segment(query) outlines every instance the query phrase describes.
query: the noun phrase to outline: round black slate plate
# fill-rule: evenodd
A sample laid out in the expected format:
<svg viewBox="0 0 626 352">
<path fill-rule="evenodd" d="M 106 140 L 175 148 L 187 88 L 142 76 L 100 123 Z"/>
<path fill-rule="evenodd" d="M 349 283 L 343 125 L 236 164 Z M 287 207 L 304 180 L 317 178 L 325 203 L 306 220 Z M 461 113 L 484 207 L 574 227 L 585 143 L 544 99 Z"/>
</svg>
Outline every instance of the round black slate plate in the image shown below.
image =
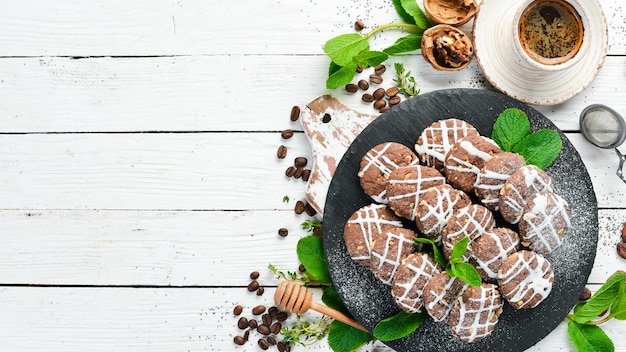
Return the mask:
<svg viewBox="0 0 626 352">
<path fill-rule="evenodd" d="M 347 253 L 343 237 L 344 224 L 353 212 L 373 202 L 361 189 L 357 174 L 361 157 L 373 146 L 388 141 L 403 143 L 412 149 L 421 131 L 435 121 L 451 117 L 463 119 L 474 125 L 482 135 L 490 136 L 494 121 L 503 110 L 510 107 L 519 108 L 527 114 L 531 123 L 531 131 L 547 128 L 557 130 L 563 141 L 563 150 L 555 162 L 546 170 L 553 180 L 555 191 L 567 201 L 571 208 L 572 227 L 562 245 L 547 256 L 555 271 L 555 284 L 549 297 L 536 308 L 527 310 L 514 310 L 507 303 L 496 328 L 490 336 L 476 343 L 466 344 L 453 337 L 447 325 L 427 319 L 417 331 L 402 339 L 389 342 L 389 346 L 398 351 L 522 351 L 533 345 L 550 333 L 565 317 L 577 301 L 592 268 L 596 253 L 598 230 L 597 202 L 588 173 L 578 153 L 565 136 L 544 116 L 529 106 L 499 93 L 470 89 L 451 89 L 422 94 L 399 104 L 373 121 L 353 142 L 339 164 L 330 185 L 323 218 L 324 246 L 332 279 L 347 307 L 355 318 L 371 331 L 379 321 L 399 312 L 390 293 L 390 287 L 383 284 L 373 276 L 369 269 L 353 262 Z"/>
</svg>

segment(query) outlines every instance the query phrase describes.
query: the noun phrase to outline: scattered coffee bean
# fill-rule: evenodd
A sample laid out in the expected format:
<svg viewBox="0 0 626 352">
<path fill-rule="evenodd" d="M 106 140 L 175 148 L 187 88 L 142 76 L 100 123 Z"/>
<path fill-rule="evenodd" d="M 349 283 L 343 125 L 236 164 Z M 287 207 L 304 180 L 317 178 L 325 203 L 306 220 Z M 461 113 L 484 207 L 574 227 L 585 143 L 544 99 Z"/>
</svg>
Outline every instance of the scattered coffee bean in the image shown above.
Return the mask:
<svg viewBox="0 0 626 352">
<path fill-rule="evenodd" d="M 284 237 L 288 236 L 288 229 L 286 228 L 280 228 L 278 231 L 279 236 Z"/>
<path fill-rule="evenodd" d="M 262 296 L 264 293 L 264 286 L 263 288 L 262 286 L 258 288 L 256 292 L 257 297 L 258 296 Z"/>
<path fill-rule="evenodd" d="M 617 251 L 620 256 L 621 257 L 625 259 L 626 259 L 626 242 L 619 242 L 617 245 Z"/>
<path fill-rule="evenodd" d="M 366 80 L 362 79 L 360 80 L 359 80 L 357 84 L 360 89 L 365 90 L 369 89 L 369 84 Z"/>
<path fill-rule="evenodd" d="M 354 25 L 354 27 L 356 31 L 360 31 L 364 29 L 365 28 L 365 24 L 362 21 L 358 20 L 357 20 Z"/>
<path fill-rule="evenodd" d="M 279 311 L 277 307 L 275 306 L 271 306 L 273 307 L 268 308 L 268 312 L 272 318 L 276 317 Z"/>
<path fill-rule="evenodd" d="M 311 173 L 311 170 L 309 169 L 304 169 L 303 173 L 302 174 L 302 178 L 304 181 L 308 181 L 310 177 Z"/>
<path fill-rule="evenodd" d="M 591 296 L 592 294 L 589 288 L 585 286 L 579 298 L 580 301 L 584 301 L 588 300 Z"/>
<path fill-rule="evenodd" d="M 328 123 L 330 122 L 332 118 L 330 114 L 329 113 L 325 113 L 323 117 L 322 118 L 322 122 L 324 123 Z"/>
<path fill-rule="evenodd" d="M 386 70 L 386 66 L 384 64 L 380 64 L 375 67 L 375 73 L 378 75 L 382 75 Z"/>
<path fill-rule="evenodd" d="M 297 179 L 301 178 L 303 174 L 304 170 L 302 167 L 297 167 L 294 173 L 293 177 Z"/>
<path fill-rule="evenodd" d="M 249 279 L 255 280 L 259 278 L 260 274 L 258 271 L 254 271 L 252 272 L 251 272 L 249 276 L 251 278 Z"/>
<path fill-rule="evenodd" d="M 250 329 L 249 329 L 245 331 L 243 336 L 244 340 L 244 341 L 248 341 L 250 332 Z"/>
<path fill-rule="evenodd" d="M 277 343 L 277 348 L 279 352 L 285 352 L 290 351 L 286 348 L 290 346 L 282 341 Z"/>
<path fill-rule="evenodd" d="M 361 66 L 357 66 L 356 72 L 358 73 L 362 73 L 363 72 L 363 68 Z"/>
<path fill-rule="evenodd" d="M 374 101 L 374 98 L 372 94 L 366 93 L 362 95 L 362 101 L 367 102 L 365 103 L 370 103 Z"/>
<path fill-rule="evenodd" d="M 272 346 L 277 344 L 277 342 L 276 338 L 272 336 L 269 336 L 266 338 L 269 344 L 272 345 Z"/>
<path fill-rule="evenodd" d="M 359 88 L 356 84 L 352 83 L 345 85 L 345 89 L 348 93 L 352 93 L 352 94 L 357 92 Z"/>
<path fill-rule="evenodd" d="M 273 318 L 272 317 L 269 313 L 266 313 L 262 315 L 262 321 L 264 325 L 271 326 Z"/>
<path fill-rule="evenodd" d="M 238 316 L 242 313 L 243 309 L 244 308 L 240 305 L 236 305 L 233 310 L 233 314 L 236 316 Z"/>
<path fill-rule="evenodd" d="M 295 121 L 294 122 L 298 120 L 301 112 L 301 110 L 299 106 L 293 106 L 291 110 L 290 119 L 291 121 Z"/>
<path fill-rule="evenodd" d="M 277 323 L 272 324 L 270 328 L 271 332 L 274 334 L 279 334 L 282 328 L 282 324 L 279 322 L 275 322 Z"/>
<path fill-rule="evenodd" d="M 306 272 L 306 269 L 303 264 L 300 264 L 298 268 L 299 272 L 302 273 Z"/>
<path fill-rule="evenodd" d="M 278 159 L 283 159 L 286 157 L 287 153 L 287 148 L 285 145 L 281 145 L 277 150 L 277 155 Z"/>
<path fill-rule="evenodd" d="M 284 139 L 288 139 L 294 136 L 294 131 L 290 129 L 286 129 L 286 130 L 281 131 L 281 137 Z"/>
<path fill-rule="evenodd" d="M 248 327 L 248 323 L 249 323 L 247 318 L 245 317 L 241 317 L 238 321 L 237 325 L 239 329 L 246 329 Z"/>
<path fill-rule="evenodd" d="M 396 87 L 391 87 L 386 90 L 386 94 L 388 97 L 392 97 L 396 96 L 399 91 L 399 89 L 396 85 Z"/>
<path fill-rule="evenodd" d="M 309 160 L 305 157 L 296 157 L 294 160 L 294 166 L 298 167 L 302 167 L 307 165 L 308 161 Z"/>
<path fill-rule="evenodd" d="M 298 215 L 303 213 L 305 209 L 305 204 L 301 201 L 297 201 L 295 205 L 295 206 L 294 210 L 297 215 L 298 213 Z"/>
<path fill-rule="evenodd" d="M 306 203 L 304 210 L 307 214 L 309 216 L 314 216 L 318 213 L 317 212 L 309 203 Z"/>
<path fill-rule="evenodd" d="M 386 106 L 387 106 L 387 104 L 386 100 L 382 99 L 378 100 L 377 99 L 374 103 L 374 108 L 377 109 L 381 109 Z"/>
<path fill-rule="evenodd" d="M 279 312 L 278 312 L 276 316 L 276 320 L 280 322 L 286 321 L 288 317 L 288 313 L 283 311 Z"/>
<path fill-rule="evenodd" d="M 383 82 L 383 78 L 379 75 L 377 74 L 373 74 L 371 75 L 370 76 L 370 82 L 374 84 L 381 84 Z"/>
<path fill-rule="evenodd" d="M 379 109 L 380 114 L 381 113 L 383 113 L 391 109 L 390 108 L 389 106 L 385 106 Z"/>
<path fill-rule="evenodd" d="M 250 319 L 248 323 L 248 324 L 251 329 L 256 329 L 258 326 L 259 325 L 257 320 L 255 319 Z"/>
<path fill-rule="evenodd" d="M 295 173 L 296 169 L 294 166 L 289 166 L 285 171 L 285 175 L 288 177 L 293 177 Z"/>
<path fill-rule="evenodd" d="M 233 340 L 236 345 L 244 345 L 246 341 L 244 337 L 242 336 L 235 336 Z"/>
<path fill-rule="evenodd" d="M 385 92 L 384 88 L 378 88 L 373 92 L 373 96 L 375 100 L 380 100 L 385 96 Z"/>
<path fill-rule="evenodd" d="M 397 105 L 401 100 L 400 96 L 396 95 L 394 96 L 389 98 L 389 104 L 392 106 Z"/>
<path fill-rule="evenodd" d="M 626 242 L 626 224 L 625 222 L 622 229 L 621 236 L 622 242 Z"/>
<path fill-rule="evenodd" d="M 262 350 L 266 350 L 269 349 L 270 345 L 268 341 L 266 339 L 262 338 L 258 340 L 258 345 Z"/>
<path fill-rule="evenodd" d="M 261 334 L 266 336 L 270 334 L 271 332 L 270 328 L 266 325 L 262 325 L 264 324 L 257 326 L 257 331 Z"/>
<path fill-rule="evenodd" d="M 313 230 L 313 234 L 318 236 L 322 236 L 323 234 L 323 228 L 321 227 L 315 227 Z"/>
<path fill-rule="evenodd" d="M 252 313 L 255 315 L 259 315 L 263 314 L 266 310 L 266 307 L 263 305 L 257 305 L 259 306 L 255 306 L 252 310 Z"/>
<path fill-rule="evenodd" d="M 257 290 L 259 288 L 259 284 L 258 281 L 254 280 L 248 284 L 247 288 L 249 292 L 253 292 Z"/>
</svg>

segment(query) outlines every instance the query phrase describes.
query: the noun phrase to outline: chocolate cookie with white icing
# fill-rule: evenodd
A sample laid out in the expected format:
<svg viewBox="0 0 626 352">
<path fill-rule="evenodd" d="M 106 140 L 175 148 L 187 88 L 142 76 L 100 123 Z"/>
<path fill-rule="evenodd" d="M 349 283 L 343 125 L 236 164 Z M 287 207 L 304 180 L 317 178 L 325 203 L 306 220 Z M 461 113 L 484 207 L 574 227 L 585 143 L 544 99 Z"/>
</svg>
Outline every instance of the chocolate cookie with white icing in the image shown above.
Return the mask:
<svg viewBox="0 0 626 352">
<path fill-rule="evenodd" d="M 417 207 L 421 196 L 428 188 L 445 184 L 445 179 L 441 173 L 434 168 L 421 165 L 412 165 L 398 168 L 392 171 L 388 179 L 386 189 L 386 193 L 389 206 L 398 215 L 412 221 L 415 220 Z"/>
<path fill-rule="evenodd" d="M 487 282 L 496 283 L 498 272 L 500 268 L 509 255 L 517 251 L 520 246 L 520 239 L 518 234 L 509 228 L 499 227 L 486 232 L 469 245 L 470 258 L 470 262 L 477 270 L 482 279 Z"/>
<path fill-rule="evenodd" d="M 491 211 L 482 205 L 476 204 L 470 204 L 469 206 L 456 210 L 443 229 L 442 234 L 443 251 L 445 256 L 449 259 L 450 255 L 455 244 L 465 237 L 469 238 L 468 246 L 481 235 L 495 227 L 495 219 Z M 463 256 L 464 261 L 469 260 L 469 253 L 466 252 Z"/>
<path fill-rule="evenodd" d="M 404 258 L 393 278 L 392 283 L 392 295 L 399 307 L 403 310 L 409 313 L 420 313 L 423 306 L 423 295 L 425 286 L 433 276 L 438 274 L 443 270 L 440 265 L 435 262 L 434 258 L 428 254 L 420 252 L 415 252 Z"/>
<path fill-rule="evenodd" d="M 443 170 L 446 155 L 450 149 L 458 140 L 471 135 L 478 135 L 478 132 L 472 125 L 465 121 L 453 118 L 436 121 L 428 127 L 424 129 L 418 138 L 415 145 L 415 150 L 423 164 L 434 167 L 439 170 Z"/>
<path fill-rule="evenodd" d="M 453 335 L 465 342 L 476 342 L 490 335 L 496 326 L 503 308 L 503 303 L 502 298 L 497 286 L 493 284 L 483 283 L 480 287 L 466 286 L 459 295 L 453 305 L 449 319 L 449 324 Z"/>
<path fill-rule="evenodd" d="M 471 202 L 470 198 L 465 192 L 455 189 L 447 184 L 429 188 L 420 198 L 417 208 L 415 221 L 418 229 L 428 238 L 434 241 L 437 245 L 441 245 L 442 232 L 443 228 L 456 210 L 468 206 Z"/>
<path fill-rule="evenodd" d="M 423 295 L 423 303 L 424 307 L 433 320 L 439 322 L 447 322 L 450 312 L 459 293 L 468 285 L 457 277 L 451 277 L 445 272 L 441 272 L 430 279 L 424 288 Z"/>
<path fill-rule="evenodd" d="M 540 254 L 544 255 L 551 252 L 558 247 L 566 236 L 571 225 L 569 216 L 570 210 L 568 203 L 560 196 L 552 192 L 540 192 L 531 197 L 527 203 L 524 209 L 521 221 L 519 223 L 519 230 L 523 245 Z"/>
<path fill-rule="evenodd" d="M 526 165 L 524 158 L 519 154 L 508 152 L 503 152 L 495 155 L 488 161 L 484 165 L 478 174 L 474 187 L 475 194 L 480 199 L 481 204 L 492 210 L 497 211 L 498 207 L 500 192 L 506 181 L 514 171 Z"/>
<path fill-rule="evenodd" d="M 527 202 L 535 193 L 546 191 L 552 191 L 552 182 L 549 175 L 539 168 L 533 165 L 527 165 L 518 169 L 508 178 L 500 192 L 499 205 L 499 212 L 506 221 L 512 224 L 517 224 L 520 220 Z"/>
<path fill-rule="evenodd" d="M 393 278 L 400 265 L 402 260 L 414 251 L 414 240 L 417 236 L 413 231 L 403 228 L 393 228 L 382 233 L 373 240 L 371 247 L 370 268 L 376 277 L 389 286 Z"/>
<path fill-rule="evenodd" d="M 486 162 L 490 160 L 495 155 L 501 152 L 500 148 L 494 141 L 487 137 L 476 135 L 472 135 L 464 138 L 454 144 L 446 156 L 444 169 L 448 182 L 453 186 L 469 194 L 474 194 L 474 185 L 481 170 Z"/>
<path fill-rule="evenodd" d="M 497 281 L 503 296 L 513 308 L 519 309 L 534 308 L 547 298 L 551 291 L 554 281 L 554 273 L 551 265 L 546 258 L 536 252 L 525 250 L 521 250 L 510 255 L 500 268 Z"/>
</svg>

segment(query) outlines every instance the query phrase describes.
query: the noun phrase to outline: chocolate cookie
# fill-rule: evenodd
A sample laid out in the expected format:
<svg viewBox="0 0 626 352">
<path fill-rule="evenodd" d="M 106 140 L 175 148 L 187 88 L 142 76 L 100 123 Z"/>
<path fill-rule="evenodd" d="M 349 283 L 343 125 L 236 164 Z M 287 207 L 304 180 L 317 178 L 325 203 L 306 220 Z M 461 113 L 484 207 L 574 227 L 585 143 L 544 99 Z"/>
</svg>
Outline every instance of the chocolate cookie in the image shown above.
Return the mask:
<svg viewBox="0 0 626 352">
<path fill-rule="evenodd" d="M 442 322 L 447 321 L 451 310 L 458 295 L 465 286 L 468 286 L 463 281 L 455 277 L 451 278 L 445 271 L 432 277 L 428 282 L 424 288 L 423 297 L 423 304 L 427 312 L 435 321 Z"/>
<path fill-rule="evenodd" d="M 387 199 L 390 207 L 398 215 L 411 220 L 415 220 L 416 210 L 419 202 L 419 198 L 428 188 L 446 183 L 442 174 L 434 168 L 420 165 L 413 165 L 398 168 L 392 171 L 388 179 L 386 190 Z"/>
<path fill-rule="evenodd" d="M 470 124 L 464 121 L 457 119 L 451 118 L 438 121 L 433 123 L 428 127 L 424 129 L 422 133 L 418 138 L 415 145 L 415 149 L 422 163 L 428 166 L 432 166 L 439 170 L 443 169 L 446 154 L 455 143 L 459 140 L 470 135 L 478 135 L 477 130 Z"/>
<path fill-rule="evenodd" d="M 392 280 L 392 295 L 400 308 L 409 313 L 419 313 L 423 305 L 422 298 L 425 286 L 432 277 L 440 273 L 442 269 L 431 256 L 425 253 L 414 252 L 402 260 L 400 265 Z"/>
<path fill-rule="evenodd" d="M 478 287 L 466 286 L 457 298 L 450 313 L 449 324 L 453 335 L 465 342 L 476 342 L 487 336 L 492 332 L 496 325 L 503 308 L 503 302 L 497 286 L 493 284 L 484 283 Z"/>
<path fill-rule="evenodd" d="M 488 161 L 484 165 L 478 174 L 474 187 L 475 193 L 483 205 L 494 211 L 498 210 L 498 206 L 500 191 L 511 174 L 521 167 L 526 165 L 523 157 L 519 154 L 508 152 L 503 152 L 495 155 Z"/>
<path fill-rule="evenodd" d="M 402 259 L 412 253 L 414 248 L 414 240 L 417 236 L 414 232 L 408 229 L 400 228 L 393 228 L 382 233 L 373 240 L 371 247 L 370 268 L 376 277 L 380 279 L 383 283 L 390 285 L 393 277 L 401 263 Z"/>
<path fill-rule="evenodd" d="M 410 165 L 418 163 L 417 156 L 407 147 L 402 144 L 393 142 L 388 142 L 377 145 L 371 149 L 362 157 L 358 174 L 361 186 L 367 195 L 369 195 L 375 201 L 379 203 L 386 203 L 386 188 L 387 180 L 392 171 L 399 167 Z"/>
<path fill-rule="evenodd" d="M 474 265 L 483 280 L 494 284 L 497 280 L 498 271 L 504 262 L 510 255 L 519 249 L 520 241 L 519 235 L 514 231 L 508 228 L 495 228 L 486 232 L 478 238 L 469 246 L 470 258 L 470 263 Z"/>
<path fill-rule="evenodd" d="M 352 259 L 361 265 L 369 266 L 371 246 L 372 240 L 385 231 L 397 227 L 403 227 L 400 220 L 387 205 L 379 204 L 371 204 L 361 208 L 353 213 L 346 223 L 344 230 L 344 238 L 347 250 Z"/>
<path fill-rule="evenodd" d="M 516 309 L 534 308 L 546 298 L 550 294 L 554 280 L 554 274 L 550 263 L 540 254 L 527 250 L 523 250 L 518 252 L 511 254 L 503 264 L 498 273 L 498 283 L 503 296 Z"/>
<path fill-rule="evenodd" d="M 446 156 L 444 169 L 448 182 L 456 188 L 462 190 L 467 193 L 473 193 L 477 176 L 487 160 L 488 161 L 496 154 L 501 151 L 498 145 L 492 139 L 482 136 L 476 135 L 472 135 L 464 138 L 454 144 Z"/>
<path fill-rule="evenodd" d="M 454 244 L 467 236 L 469 239 L 468 247 L 475 240 L 484 233 L 492 229 L 495 225 L 495 220 L 490 210 L 481 205 L 475 204 L 470 204 L 469 206 L 456 210 L 450 219 L 443 229 L 442 234 L 443 251 L 446 258 L 450 257 Z M 469 259 L 469 253 L 465 252 L 464 257 L 465 261 Z"/>
<path fill-rule="evenodd" d="M 443 228 L 449 220 L 455 211 L 469 205 L 471 201 L 468 195 L 462 191 L 455 189 L 449 185 L 445 184 L 429 188 L 421 197 L 417 207 L 415 220 L 417 227 L 424 235 L 432 240 L 439 245 L 441 244 L 441 235 Z"/>
<path fill-rule="evenodd" d="M 568 203 L 562 198 L 556 194 L 551 192 L 540 192 L 531 197 L 528 201 L 524 209 L 522 217 L 519 223 L 519 230 L 523 245 L 540 254 L 545 255 L 561 245 L 563 238 L 566 236 L 570 226 L 570 220 L 569 216 L 570 210 Z"/>
<path fill-rule="evenodd" d="M 498 205 L 500 213 L 505 220 L 512 224 L 518 223 L 523 213 L 523 210 L 528 200 L 536 193 L 546 191 L 552 191 L 551 182 L 551 178 L 544 171 L 533 165 L 527 165 L 518 169 L 508 178 L 500 192 L 500 196 Z"/>
</svg>

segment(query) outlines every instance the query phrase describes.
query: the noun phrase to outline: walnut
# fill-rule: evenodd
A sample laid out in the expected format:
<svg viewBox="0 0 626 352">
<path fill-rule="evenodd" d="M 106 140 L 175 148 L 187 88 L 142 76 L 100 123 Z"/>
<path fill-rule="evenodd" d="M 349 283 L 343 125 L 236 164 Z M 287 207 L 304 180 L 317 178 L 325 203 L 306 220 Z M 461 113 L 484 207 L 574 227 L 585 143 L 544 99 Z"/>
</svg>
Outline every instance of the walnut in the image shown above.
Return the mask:
<svg viewBox="0 0 626 352">
<path fill-rule="evenodd" d="M 422 56 L 437 70 L 450 71 L 454 71 L 459 70 L 467 66 L 473 56 L 473 45 L 469 37 L 462 31 L 454 27 L 447 25 L 436 25 L 426 30 L 423 34 L 421 45 Z"/>
<path fill-rule="evenodd" d="M 435 22 L 441 24 L 446 24 L 454 26 L 458 26 L 466 23 L 479 11 L 479 6 L 475 0 L 424 0 L 424 9 L 428 16 Z"/>
</svg>

